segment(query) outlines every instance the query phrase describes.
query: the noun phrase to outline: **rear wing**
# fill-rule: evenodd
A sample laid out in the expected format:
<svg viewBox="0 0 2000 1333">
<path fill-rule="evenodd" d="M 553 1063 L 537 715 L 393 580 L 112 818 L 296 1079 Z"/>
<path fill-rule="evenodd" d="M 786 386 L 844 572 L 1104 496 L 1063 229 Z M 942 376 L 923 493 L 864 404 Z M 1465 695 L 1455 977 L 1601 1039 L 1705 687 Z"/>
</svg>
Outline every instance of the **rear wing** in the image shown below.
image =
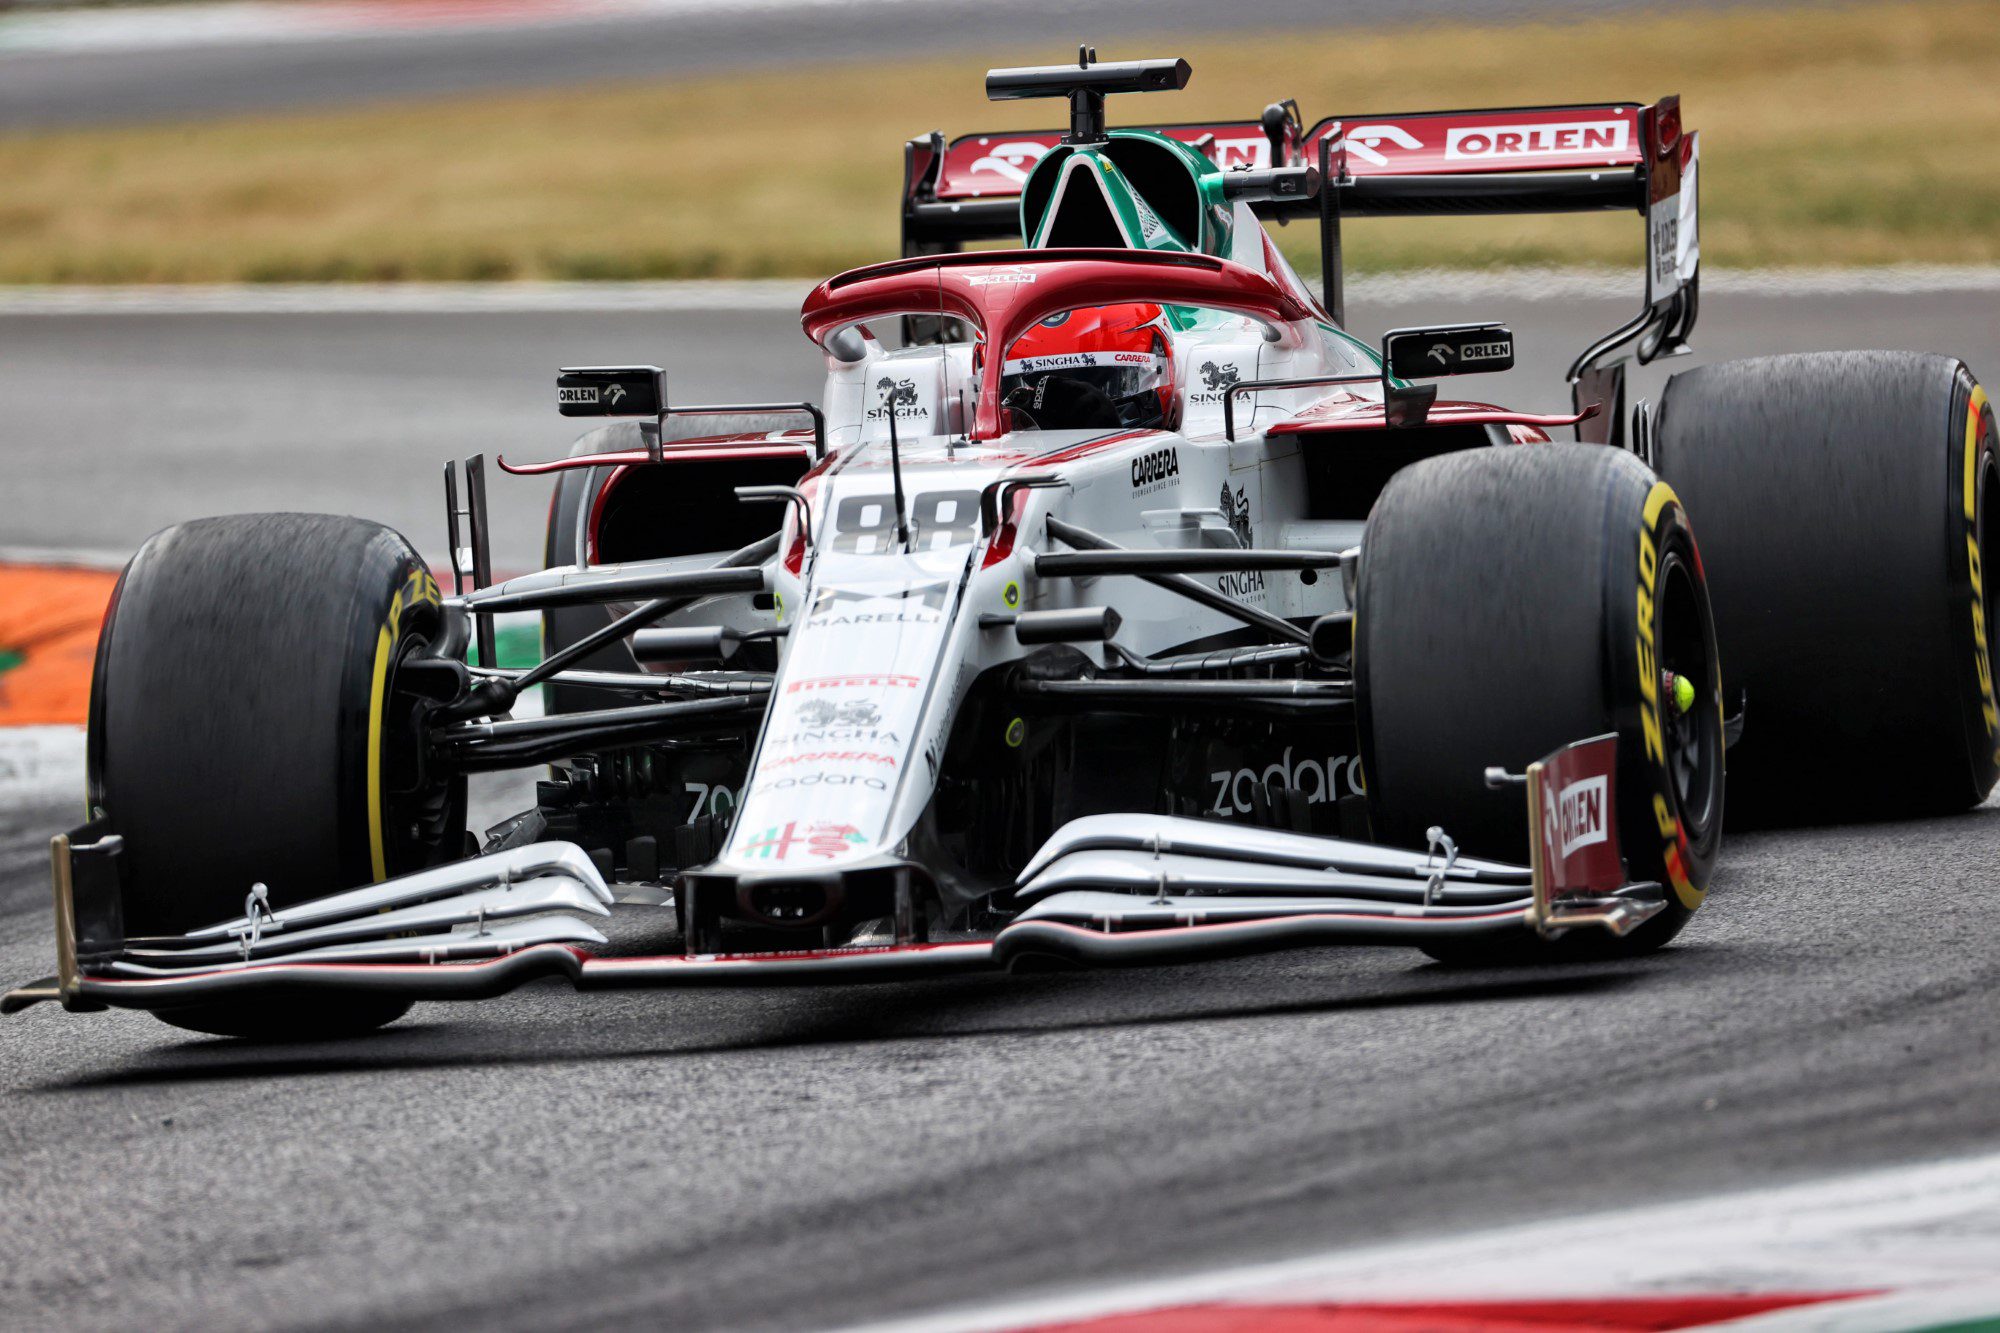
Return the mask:
<svg viewBox="0 0 2000 1333">
<path fill-rule="evenodd" d="M 1033 166 L 1063 138 L 1060 130 L 972 133 L 947 142 L 940 131 L 906 143 L 903 207 L 903 250 L 905 257 L 958 250 L 966 242 L 1020 237 L 1019 196 Z M 1300 164 L 1306 135 L 1295 103 L 1288 100 L 1268 108 L 1262 120 L 1149 125 L 1130 127 L 1162 133 L 1207 153 L 1222 170 L 1260 169 Z"/>
<path fill-rule="evenodd" d="M 1274 104 L 1259 120 L 1147 126 L 1205 151 L 1225 171 L 1316 165 L 1321 185 L 1313 195 L 1254 202 L 1261 216 L 1319 220 L 1323 302 L 1334 323 L 1345 324 L 1341 228 L 1346 218 L 1630 211 L 1645 221 L 1645 299 L 1639 314 L 1580 353 L 1568 374 L 1578 402 L 1603 402 L 1606 410 L 1584 428 L 1614 441 L 1623 428 L 1623 367 L 1603 365 L 1609 354 L 1633 341 L 1640 363 L 1685 351 L 1698 311 L 1697 134 L 1682 128 L 1679 96 L 1653 103 L 1584 104 L 1327 117 L 1304 130 L 1293 102 Z M 940 132 L 906 144 L 902 237 L 905 256 L 956 251 L 969 242 L 1020 237 L 1019 195 L 1032 167 L 1061 137 L 1059 130 L 965 135 L 947 142 Z"/>
</svg>

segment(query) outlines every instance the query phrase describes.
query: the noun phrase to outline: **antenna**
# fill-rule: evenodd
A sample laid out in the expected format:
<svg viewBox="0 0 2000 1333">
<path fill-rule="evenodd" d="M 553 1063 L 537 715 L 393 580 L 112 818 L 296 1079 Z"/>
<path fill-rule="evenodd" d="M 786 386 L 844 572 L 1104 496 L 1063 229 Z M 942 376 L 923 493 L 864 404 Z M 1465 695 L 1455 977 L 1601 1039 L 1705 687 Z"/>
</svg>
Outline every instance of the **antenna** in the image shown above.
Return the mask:
<svg viewBox="0 0 2000 1333">
<path fill-rule="evenodd" d="M 895 404 L 895 388 L 892 376 L 890 387 L 884 390 L 883 401 L 888 423 L 897 539 L 907 554 L 909 547 L 909 533 L 907 524 L 905 496 L 900 468 L 899 442 Z"/>
</svg>

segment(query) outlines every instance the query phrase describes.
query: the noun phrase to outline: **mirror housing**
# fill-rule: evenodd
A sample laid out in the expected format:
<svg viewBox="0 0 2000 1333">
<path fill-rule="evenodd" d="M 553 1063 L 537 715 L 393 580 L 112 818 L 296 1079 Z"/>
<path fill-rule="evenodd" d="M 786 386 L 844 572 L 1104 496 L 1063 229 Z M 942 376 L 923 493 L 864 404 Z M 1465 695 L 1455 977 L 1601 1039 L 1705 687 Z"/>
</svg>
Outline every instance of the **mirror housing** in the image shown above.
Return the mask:
<svg viewBox="0 0 2000 1333">
<path fill-rule="evenodd" d="M 1488 323 L 1397 329 L 1384 334 L 1382 356 L 1387 373 L 1401 379 L 1425 379 L 1467 374 L 1498 372 L 1511 369 L 1514 363 L 1513 335 L 1507 325 Z"/>
<path fill-rule="evenodd" d="M 655 366 L 628 366 L 624 367 L 564 367 L 558 375 L 558 408 L 564 417 L 600 416 L 660 418 L 667 408 L 663 368 Z"/>
<path fill-rule="evenodd" d="M 1512 330 L 1500 323 L 1481 323 L 1404 328 L 1387 331 L 1382 338 L 1382 358 L 1385 419 L 1392 428 L 1423 425 L 1437 392 L 1435 384 L 1397 386 L 1393 380 L 1430 379 L 1456 375 L 1499 372 L 1513 368 L 1514 348 Z"/>
</svg>

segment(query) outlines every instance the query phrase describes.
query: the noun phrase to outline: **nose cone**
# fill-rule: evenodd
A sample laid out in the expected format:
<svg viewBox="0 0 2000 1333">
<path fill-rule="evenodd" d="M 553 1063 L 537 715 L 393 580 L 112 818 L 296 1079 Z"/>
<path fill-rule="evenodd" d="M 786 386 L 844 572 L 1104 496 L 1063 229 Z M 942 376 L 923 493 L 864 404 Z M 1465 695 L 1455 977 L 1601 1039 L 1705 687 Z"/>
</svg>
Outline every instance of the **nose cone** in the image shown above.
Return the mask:
<svg viewBox="0 0 2000 1333">
<path fill-rule="evenodd" d="M 895 849 L 928 799 L 935 777 L 922 757 L 929 739 L 948 727 L 949 692 L 932 688 L 944 669 L 969 546 L 942 551 L 861 556 L 826 553 L 792 622 L 772 701 L 740 810 L 718 868 L 740 872 L 828 870 Z"/>
</svg>

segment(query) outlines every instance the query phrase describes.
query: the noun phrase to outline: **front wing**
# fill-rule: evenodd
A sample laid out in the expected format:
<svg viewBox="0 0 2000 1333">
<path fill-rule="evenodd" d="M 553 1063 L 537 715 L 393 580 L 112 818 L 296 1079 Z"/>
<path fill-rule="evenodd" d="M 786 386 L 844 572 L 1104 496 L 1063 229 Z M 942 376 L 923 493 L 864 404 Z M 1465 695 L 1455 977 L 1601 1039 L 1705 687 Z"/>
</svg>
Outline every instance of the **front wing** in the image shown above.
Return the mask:
<svg viewBox="0 0 2000 1333">
<path fill-rule="evenodd" d="M 613 895 L 586 854 L 567 842 L 514 848 L 274 911 L 253 892 L 241 917 L 173 938 L 125 939 L 117 926 L 116 835 L 92 826 L 52 840 L 58 972 L 0 998 L 0 1013 L 54 1000 L 71 1010 L 122 1008 L 154 1010 L 324 991 L 419 1000 L 487 999 L 534 980 L 560 976 L 580 991 L 880 981 L 964 972 L 1178 963 L 1325 944 L 1421 945 L 1595 929 L 1623 936 L 1664 908 L 1659 885 L 1625 883 L 1609 803 L 1600 803 L 1595 827 L 1579 829 L 1567 793 L 1604 789 L 1616 761 L 1616 738 L 1606 736 L 1564 748 L 1517 777 L 1494 772 L 1491 781 L 1525 786 L 1533 836 L 1528 867 L 1460 856 L 1440 828 L 1424 854 L 1358 842 L 1163 816 L 1095 816 L 1067 824 L 1028 862 L 1016 886 L 1017 916 L 985 938 L 774 953 L 619 957 L 591 952 L 606 940 L 584 918 L 608 914 Z"/>
</svg>

